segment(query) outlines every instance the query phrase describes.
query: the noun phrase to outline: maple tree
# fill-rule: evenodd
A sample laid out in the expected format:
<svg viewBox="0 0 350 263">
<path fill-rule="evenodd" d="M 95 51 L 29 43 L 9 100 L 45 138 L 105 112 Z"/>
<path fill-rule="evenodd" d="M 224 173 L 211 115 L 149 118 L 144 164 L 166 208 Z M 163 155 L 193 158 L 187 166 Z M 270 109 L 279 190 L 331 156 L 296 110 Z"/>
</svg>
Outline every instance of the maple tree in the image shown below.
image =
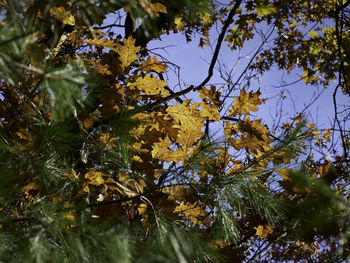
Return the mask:
<svg viewBox="0 0 350 263">
<path fill-rule="evenodd" d="M 306 261 L 335 262 L 349 259 L 349 144 L 348 107 L 341 111 L 337 108 L 337 92 L 349 96 L 350 37 L 349 32 L 349 1 L 291 1 L 234 0 L 227 3 L 206 0 L 180 1 L 147 0 L 101 1 L 8 1 L 1 1 L 0 46 L 0 160 L 1 168 L 0 195 L 0 259 L 6 262 L 18 261 L 97 262 L 261 262 Z M 292 117 L 292 122 L 276 123 L 275 127 L 268 127 L 263 120 L 254 115 L 266 101 L 253 81 L 275 66 L 290 73 L 299 70 L 301 79 L 310 87 L 332 88 L 331 83 L 335 81 L 333 100 L 335 111 L 334 126 L 321 130 L 300 113 Z M 179 90 L 170 86 L 166 78 L 171 64 L 151 52 L 146 45 L 165 34 L 183 33 L 189 42 L 197 36 L 200 48 L 212 45 L 211 28 L 220 28 L 207 72 L 200 84 L 193 84 Z M 262 44 L 244 70 L 244 87 L 228 78 L 221 88 L 211 83 L 224 44 L 236 52 L 257 34 L 261 28 L 271 25 L 274 30 L 263 35 Z M 112 25 L 103 25 L 106 15 L 114 13 L 116 19 Z M 219 138 L 213 135 L 214 127 L 221 127 Z M 273 38 L 272 45 L 263 48 L 268 38 Z M 121 34 L 113 33 L 112 28 L 122 28 Z"/>
</svg>

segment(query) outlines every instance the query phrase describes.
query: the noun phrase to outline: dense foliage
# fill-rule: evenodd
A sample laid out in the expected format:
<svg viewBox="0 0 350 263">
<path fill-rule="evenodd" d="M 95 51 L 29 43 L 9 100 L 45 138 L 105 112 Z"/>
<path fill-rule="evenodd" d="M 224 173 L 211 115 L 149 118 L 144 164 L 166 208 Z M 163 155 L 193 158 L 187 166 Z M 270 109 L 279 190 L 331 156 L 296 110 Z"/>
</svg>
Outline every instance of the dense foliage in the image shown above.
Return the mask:
<svg viewBox="0 0 350 263">
<path fill-rule="evenodd" d="M 338 94 L 349 97 L 350 47 L 350 1 L 328 0 L 298 1 L 238 0 L 224 3 L 212 0 L 145 0 L 69 1 L 65 0 L 35 1 L 2 0 L 0 10 L 0 171 L 0 261 L 7 262 L 280 262 L 291 260 L 297 262 L 333 262 L 349 260 L 350 207 L 349 202 L 349 107 L 339 109 L 337 102 Z M 333 89 L 334 119 L 328 128 L 320 129 L 301 112 L 291 117 L 291 121 L 277 122 L 270 128 L 254 113 L 259 113 L 259 105 L 269 102 L 254 83 L 273 67 L 289 72 L 298 71 L 308 90 L 318 87 Z M 172 33 L 183 33 L 188 41 L 199 41 L 199 47 L 213 46 L 207 73 L 200 84 L 172 87 L 166 82 L 172 64 L 147 48 L 151 41 Z M 220 50 L 227 44 L 236 53 L 259 34 L 262 41 L 256 40 L 258 48 L 238 80 L 224 77 L 222 64 L 217 68 Z M 221 88 L 210 81 L 217 72 L 226 80 Z M 107 15 L 113 18 L 114 24 L 103 23 Z M 219 29 L 215 40 L 212 36 L 214 29 Z"/>
</svg>

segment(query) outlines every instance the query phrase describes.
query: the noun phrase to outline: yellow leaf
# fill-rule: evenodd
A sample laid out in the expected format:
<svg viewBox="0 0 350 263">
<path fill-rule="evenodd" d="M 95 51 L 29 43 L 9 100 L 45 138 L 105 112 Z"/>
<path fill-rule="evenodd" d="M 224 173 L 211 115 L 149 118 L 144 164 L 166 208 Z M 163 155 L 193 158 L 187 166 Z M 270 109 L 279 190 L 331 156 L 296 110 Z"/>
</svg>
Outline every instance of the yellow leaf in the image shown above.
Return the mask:
<svg viewBox="0 0 350 263">
<path fill-rule="evenodd" d="M 303 117 L 301 113 L 297 113 L 295 118 L 294 118 L 297 124 L 298 123 L 302 120 Z"/>
<path fill-rule="evenodd" d="M 171 161 L 178 162 L 182 161 L 186 158 L 187 154 L 183 149 L 184 148 L 180 148 L 175 151 L 168 149 L 168 147 L 172 145 L 168 136 L 167 135 L 165 139 L 160 141 L 153 144 L 152 157 L 152 158 L 156 158 L 165 161 Z"/>
<path fill-rule="evenodd" d="M 220 100 L 221 92 L 217 91 L 216 92 L 216 87 L 212 85 L 210 85 L 210 90 L 204 87 L 204 86 L 199 89 L 198 91 L 200 94 L 200 98 L 202 98 L 205 103 L 208 100 L 215 104 L 218 108 L 222 103 Z"/>
<path fill-rule="evenodd" d="M 251 122 L 249 117 L 248 117 L 244 119 L 244 121 L 239 120 L 239 122 L 232 127 L 237 131 L 241 132 L 250 136 L 253 136 L 262 141 L 266 141 L 270 142 L 272 141 L 269 137 L 269 131 L 266 126 L 261 125 L 261 119 L 253 121 L 252 120 Z"/>
<path fill-rule="evenodd" d="M 312 122 L 310 122 L 307 126 L 307 128 L 311 129 L 316 125 Z"/>
<path fill-rule="evenodd" d="M 318 129 L 314 129 L 313 131 L 312 129 L 312 134 L 317 137 L 321 136 L 320 135 L 320 133 Z"/>
<path fill-rule="evenodd" d="M 140 3 L 143 8 L 152 18 L 155 18 L 159 17 L 159 13 L 167 13 L 166 6 L 160 3 L 151 3 L 151 1 L 149 0 L 141 0 Z"/>
<path fill-rule="evenodd" d="M 209 13 L 204 13 L 206 14 L 201 13 L 200 16 L 203 22 L 203 26 L 209 26 L 213 24 L 213 20 L 211 14 Z"/>
<path fill-rule="evenodd" d="M 290 169 L 282 168 L 281 168 L 277 170 L 280 175 L 282 176 L 282 180 L 287 180 L 291 181 L 291 177 L 290 179 L 289 174 L 291 171 Z"/>
<path fill-rule="evenodd" d="M 175 185 L 173 186 L 169 186 L 171 187 L 162 190 L 163 193 L 167 193 L 169 194 L 168 199 L 171 200 L 178 201 L 180 202 L 184 200 L 187 194 L 187 192 L 184 187 L 184 185 Z"/>
<path fill-rule="evenodd" d="M 136 88 L 144 93 L 148 95 L 156 95 L 160 94 L 164 97 L 168 96 L 169 92 L 168 91 L 163 89 L 167 84 L 165 81 L 157 79 L 156 77 L 151 77 L 153 76 L 149 73 L 144 76 L 145 77 L 139 76 L 138 76 L 134 82 L 130 82 L 126 85 L 131 89 L 135 89 Z"/>
<path fill-rule="evenodd" d="M 35 183 L 37 182 L 31 182 L 29 183 L 23 187 L 22 186 L 21 191 L 27 195 L 29 195 L 29 192 L 32 190 L 37 190 L 38 188 L 37 184 Z"/>
<path fill-rule="evenodd" d="M 272 160 L 273 164 L 275 165 L 286 164 L 290 164 L 292 159 L 296 158 L 295 157 L 295 155 L 293 152 L 286 150 L 288 151 L 279 151 L 274 153 L 270 155 L 269 159 Z"/>
<path fill-rule="evenodd" d="M 135 47 L 135 39 L 133 39 L 130 35 L 129 38 L 124 39 L 123 44 L 123 45 L 118 44 L 118 50 L 115 52 L 117 52 L 119 56 L 119 60 L 121 61 L 121 66 L 123 71 L 131 65 L 131 63 L 138 59 L 141 56 L 136 53 L 140 51 L 141 47 Z"/>
<path fill-rule="evenodd" d="M 231 131 L 225 131 L 226 135 L 235 134 L 241 131 L 242 135 L 238 139 L 228 138 L 228 143 L 237 150 L 244 148 L 249 149 L 256 154 L 259 149 L 262 152 L 269 148 L 272 141 L 269 137 L 269 130 L 265 126 L 261 125 L 261 120 L 250 121 L 247 117 L 244 121 L 239 120 L 239 122 L 231 127 Z"/>
<path fill-rule="evenodd" d="M 201 113 L 198 109 L 199 104 L 197 103 L 189 106 L 191 100 L 185 100 L 179 107 L 177 103 L 173 106 L 166 109 L 167 113 L 174 119 L 177 124 L 172 127 L 179 129 L 177 138 L 177 142 L 182 144 L 186 147 L 191 147 L 194 142 L 200 137 L 204 134 L 201 130 L 204 124 L 206 117 L 201 115 Z"/>
<path fill-rule="evenodd" d="M 99 121 L 98 117 L 95 115 L 91 113 L 83 113 L 85 114 L 80 114 L 78 118 L 78 122 L 81 127 L 79 128 L 83 128 L 86 129 L 86 130 L 91 128 L 95 122 Z"/>
<path fill-rule="evenodd" d="M 260 15 L 262 17 L 269 15 L 276 14 L 277 12 L 277 11 L 275 7 L 273 7 L 272 3 L 268 3 L 267 5 L 259 4 L 259 5 L 255 7 L 256 14 Z"/>
<path fill-rule="evenodd" d="M 330 142 L 331 139 L 330 136 L 332 133 L 333 132 L 329 129 L 323 131 L 322 139 L 328 142 Z"/>
<path fill-rule="evenodd" d="M 156 56 L 152 57 L 148 57 L 146 61 L 142 61 L 142 63 L 139 69 L 145 71 L 154 71 L 158 73 L 163 73 L 167 72 L 167 66 L 161 62 L 157 60 Z"/>
<path fill-rule="evenodd" d="M 71 178 L 75 180 L 78 180 L 79 178 L 80 173 L 76 174 L 76 172 L 73 168 L 70 172 L 64 172 L 64 174 Z"/>
<path fill-rule="evenodd" d="M 103 178 L 103 174 L 100 172 L 93 170 L 92 170 L 85 174 L 85 178 L 87 179 L 88 183 L 88 184 L 98 186 L 104 184 L 105 180 Z"/>
<path fill-rule="evenodd" d="M 49 9 L 50 16 L 51 16 L 65 24 L 70 25 L 75 25 L 75 19 L 73 15 L 72 15 L 70 11 L 66 11 L 64 7 L 54 7 Z"/>
<path fill-rule="evenodd" d="M 217 106 L 213 104 L 209 103 L 205 103 L 203 101 L 200 105 L 201 109 L 200 110 L 201 115 L 209 120 L 221 121 L 220 120 L 220 114 Z"/>
<path fill-rule="evenodd" d="M 266 225 L 265 224 L 265 228 L 263 225 L 259 225 L 258 227 L 254 227 L 256 230 L 256 235 L 257 235 L 262 239 L 268 236 L 268 235 L 273 233 L 274 226 Z"/>
<path fill-rule="evenodd" d="M 185 25 L 184 26 L 184 22 L 181 16 L 177 15 L 176 17 L 175 15 L 174 21 L 176 30 L 180 30 L 180 31 L 184 29 Z"/>
<path fill-rule="evenodd" d="M 98 61 L 91 60 L 89 63 L 96 71 L 98 73 L 104 75 L 112 75 L 111 71 L 109 71 L 109 68 L 107 64 L 106 65 L 102 65 L 101 63 L 101 59 L 96 60 Z"/>
<path fill-rule="evenodd" d="M 157 180 L 160 178 L 163 173 L 163 170 L 161 169 L 155 169 L 154 172 L 154 178 Z"/>
<path fill-rule="evenodd" d="M 137 208 L 140 215 L 142 215 L 146 213 L 147 209 L 147 205 L 143 203 L 141 203 L 138 208 Z"/>
<path fill-rule="evenodd" d="M 138 155 L 134 155 L 132 158 L 132 160 L 136 162 L 143 163 L 143 161 Z"/>
<path fill-rule="evenodd" d="M 23 129 L 19 129 L 21 130 L 18 132 L 16 132 L 17 135 L 20 139 L 27 140 L 28 138 L 27 134 L 26 136 L 27 131 Z"/>
<path fill-rule="evenodd" d="M 114 40 L 103 39 L 101 40 L 97 38 L 93 38 L 95 39 L 86 39 L 86 43 L 90 45 L 94 45 L 98 47 L 107 48 L 108 48 L 118 53 L 118 50 L 114 47 L 116 47 L 116 44 Z"/>
<path fill-rule="evenodd" d="M 102 132 L 100 138 L 99 137 L 100 142 L 107 146 L 112 148 L 116 148 L 117 147 L 115 143 L 113 142 L 115 142 L 115 138 L 111 136 L 112 135 L 108 132 Z"/>
<path fill-rule="evenodd" d="M 251 92 L 247 93 L 244 89 L 241 89 L 239 97 L 235 97 L 234 100 L 234 104 L 231 108 L 229 112 L 229 115 L 233 117 L 239 114 L 249 114 L 250 111 L 257 111 L 257 107 L 256 106 L 261 104 L 264 103 L 264 99 L 258 99 L 261 94 L 259 90 L 255 93 Z"/>
</svg>

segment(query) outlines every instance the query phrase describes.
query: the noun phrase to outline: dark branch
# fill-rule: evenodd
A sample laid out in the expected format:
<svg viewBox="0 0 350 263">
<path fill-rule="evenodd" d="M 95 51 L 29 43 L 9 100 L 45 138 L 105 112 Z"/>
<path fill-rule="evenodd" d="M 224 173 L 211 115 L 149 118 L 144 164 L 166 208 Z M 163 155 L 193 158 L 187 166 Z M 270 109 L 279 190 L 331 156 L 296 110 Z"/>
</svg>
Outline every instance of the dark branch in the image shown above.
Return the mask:
<svg viewBox="0 0 350 263">
<path fill-rule="evenodd" d="M 227 18 L 220 34 L 218 40 L 208 71 L 208 74 L 201 84 L 196 87 L 192 85 L 185 89 L 181 91 L 174 93 L 163 99 L 157 101 L 149 105 L 145 106 L 145 107 L 149 109 L 153 109 L 164 103 L 173 99 L 175 99 L 192 91 L 200 89 L 203 86 L 208 83 L 208 82 L 211 78 L 213 74 L 214 67 L 216 63 L 222 43 L 223 40 L 228 27 L 232 23 L 233 17 L 235 14 L 240 5 L 243 0 L 237 0 L 234 6 L 231 10 Z"/>
</svg>

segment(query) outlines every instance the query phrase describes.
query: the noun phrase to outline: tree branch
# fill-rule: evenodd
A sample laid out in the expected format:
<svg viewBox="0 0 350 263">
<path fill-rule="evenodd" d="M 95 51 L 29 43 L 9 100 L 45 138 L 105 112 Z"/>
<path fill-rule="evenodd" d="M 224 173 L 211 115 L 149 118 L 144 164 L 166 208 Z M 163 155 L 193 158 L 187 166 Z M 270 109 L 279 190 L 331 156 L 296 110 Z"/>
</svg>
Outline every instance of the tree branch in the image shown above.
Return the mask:
<svg viewBox="0 0 350 263">
<path fill-rule="evenodd" d="M 226 20 L 219 36 L 213 56 L 208 70 L 208 74 L 206 78 L 203 80 L 201 84 L 196 87 L 192 85 L 185 89 L 181 91 L 174 93 L 163 99 L 157 101 L 149 105 L 144 106 L 149 109 L 153 109 L 164 103 L 173 99 L 175 99 L 190 92 L 194 90 L 198 90 L 199 89 L 206 84 L 207 84 L 213 75 L 213 71 L 221 48 L 222 43 L 228 27 L 232 23 L 233 17 L 235 14 L 240 5 L 243 0 L 237 0 L 235 4 L 231 10 Z"/>
</svg>

